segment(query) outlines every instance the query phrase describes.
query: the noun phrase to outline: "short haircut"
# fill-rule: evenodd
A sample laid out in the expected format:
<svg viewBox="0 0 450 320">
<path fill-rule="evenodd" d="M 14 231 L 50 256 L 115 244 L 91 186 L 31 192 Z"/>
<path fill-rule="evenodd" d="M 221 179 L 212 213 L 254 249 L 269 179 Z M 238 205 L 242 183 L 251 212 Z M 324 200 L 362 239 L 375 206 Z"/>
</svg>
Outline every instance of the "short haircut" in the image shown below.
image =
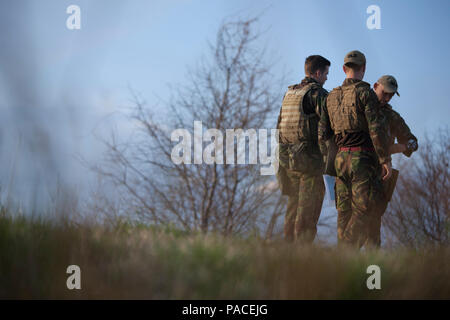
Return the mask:
<svg viewBox="0 0 450 320">
<path fill-rule="evenodd" d="M 360 65 L 358 65 L 354 63 L 349 62 L 345 64 L 346 67 L 351 69 L 355 72 L 359 72 L 365 65 L 366 64 Z"/>
<path fill-rule="evenodd" d="M 330 66 L 330 61 L 323 57 L 319 55 L 311 55 L 306 58 L 305 63 L 305 74 L 308 75 L 314 74 L 316 71 L 321 70 L 319 71 L 324 71 L 327 66 Z"/>
</svg>

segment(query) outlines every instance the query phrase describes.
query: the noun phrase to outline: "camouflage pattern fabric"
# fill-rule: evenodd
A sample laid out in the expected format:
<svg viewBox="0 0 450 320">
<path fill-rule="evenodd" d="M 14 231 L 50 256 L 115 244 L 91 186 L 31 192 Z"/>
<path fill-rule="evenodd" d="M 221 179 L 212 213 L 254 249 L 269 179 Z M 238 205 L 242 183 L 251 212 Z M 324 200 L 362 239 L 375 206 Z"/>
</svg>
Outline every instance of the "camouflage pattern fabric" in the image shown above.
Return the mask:
<svg viewBox="0 0 450 320">
<path fill-rule="evenodd" d="M 336 157 L 335 164 L 337 176 L 336 181 L 336 203 L 338 214 L 338 243 L 351 245 L 359 248 L 366 243 L 373 244 L 375 239 L 369 238 L 369 228 L 376 215 L 379 215 L 380 211 L 379 207 L 383 200 L 383 195 L 381 175 L 381 168 L 375 153 L 368 151 L 339 151 Z"/>
<path fill-rule="evenodd" d="M 303 103 L 308 92 L 314 89 L 320 88 L 319 84 L 313 82 L 302 86 L 298 86 L 294 85 L 289 87 L 283 99 L 279 117 L 280 121 L 278 124 L 279 130 L 279 140 L 284 143 L 307 144 L 313 139 L 312 134 L 317 141 L 317 127 L 318 117 L 315 112 L 310 113 L 306 113 L 304 109 Z M 316 130 L 311 132 L 310 127 L 311 123 L 316 123 Z"/>
<path fill-rule="evenodd" d="M 344 135 L 334 132 L 331 127 L 330 117 L 327 105 L 328 99 L 323 107 L 318 126 L 318 143 L 322 154 L 327 156 L 328 152 L 326 142 L 329 139 L 335 134 L 335 140 L 338 147 L 347 147 L 364 146 L 369 147 L 373 146 L 377 154 L 380 163 L 391 161 L 389 150 L 389 146 L 387 124 L 387 120 L 380 111 L 378 99 L 374 91 L 367 85 L 357 87 L 356 99 L 355 104 L 356 112 L 363 114 L 367 122 L 369 132 L 349 132 Z M 363 81 L 355 79 L 345 79 L 341 87 L 353 85 Z"/>
<path fill-rule="evenodd" d="M 410 129 L 403 118 L 401 117 L 399 113 L 394 110 L 390 104 L 385 104 L 387 105 L 381 107 L 381 112 L 386 120 L 388 124 L 389 132 L 389 136 L 388 141 L 389 145 L 393 145 L 396 138 L 398 141 L 398 143 L 403 144 L 407 146 L 407 150 L 403 154 L 409 158 L 413 152 L 417 150 L 418 146 L 417 138 L 412 134 Z"/>
<path fill-rule="evenodd" d="M 379 248 L 381 245 L 381 225 L 382 215 L 378 214 L 376 214 L 372 216 L 372 217 L 369 224 L 369 231 L 366 246 L 370 246 L 375 248 Z M 384 206 L 384 210 L 382 207 L 380 210 L 383 214 L 387 207 L 388 202 L 384 200 L 381 206 Z"/>
<path fill-rule="evenodd" d="M 408 149 L 402 153 L 409 158 L 413 152 L 417 150 L 418 146 L 417 138 L 411 133 L 410 129 L 400 114 L 393 110 L 391 105 L 387 104 L 381 107 L 381 111 L 387 121 L 389 130 L 389 144 L 392 145 L 395 143 L 395 139 L 397 139 L 398 143 L 405 144 Z M 374 215 L 371 220 L 369 230 L 368 245 L 372 245 L 376 247 L 381 247 L 381 221 L 388 205 L 388 199 L 384 197 L 379 207 L 379 213 Z M 413 146 L 412 148 L 407 145 Z"/>
<path fill-rule="evenodd" d="M 378 99 L 375 93 L 366 83 L 357 87 L 353 111 L 365 116 L 368 132 L 360 131 L 352 131 L 350 127 L 348 132 L 334 132 L 331 127 L 330 116 L 327 109 L 328 99 L 321 115 L 318 127 L 318 139 L 322 154 L 327 156 L 328 150 L 325 142 L 334 135 L 337 147 L 363 147 L 369 149 L 373 147 L 376 152 L 364 151 L 340 151 L 336 156 L 335 162 L 336 176 L 336 205 L 338 212 L 338 243 L 351 245 L 359 248 L 366 243 L 374 243 L 373 239 L 369 237 L 369 229 L 372 217 L 381 211 L 377 208 L 383 196 L 380 164 L 391 161 L 389 150 L 387 120 L 380 111 Z M 356 79 L 345 79 L 341 87 L 354 85 L 363 81 Z"/>
<path fill-rule="evenodd" d="M 284 232 L 286 241 L 298 241 L 302 243 L 312 243 L 317 233 L 317 224 L 320 214 L 324 197 L 325 189 L 322 175 L 311 175 L 288 170 L 287 174 L 290 180 L 290 184 L 292 191 L 288 200 L 288 204 L 287 213 L 285 217 Z"/>
<path fill-rule="evenodd" d="M 304 96 L 302 105 L 303 109 L 302 113 L 308 116 L 307 126 L 303 128 L 308 130 L 299 130 L 299 136 L 298 143 L 289 143 L 282 134 L 280 135 L 279 146 L 279 156 L 280 166 L 283 167 L 288 178 L 284 186 L 281 186 L 282 193 L 289 196 L 284 228 L 285 240 L 290 241 L 296 240 L 306 243 L 310 243 L 314 240 L 317 230 L 317 224 L 320 214 L 325 191 L 325 188 L 322 175 L 324 167 L 318 144 L 317 130 L 319 121 L 328 92 L 314 79 L 305 76 L 301 83 L 290 87 L 290 89 L 296 90 L 311 84 L 315 84 Z M 280 129 L 281 115 L 281 111 L 278 119 L 277 128 Z M 282 177 L 279 173 L 279 182 Z"/>
<path fill-rule="evenodd" d="M 313 78 L 305 77 L 300 84 L 290 86 L 289 88 L 297 90 L 309 85 L 314 84 L 311 90 L 307 92 L 302 103 L 303 113 L 310 116 L 307 123 L 307 128 L 303 128 L 299 132 L 298 143 L 289 143 L 280 131 L 279 140 L 279 152 L 280 164 L 291 170 L 302 171 L 309 173 L 314 170 L 314 174 L 322 174 L 324 167 L 323 161 L 318 161 L 321 157 L 320 149 L 318 145 L 318 123 L 325 104 L 328 92 Z M 288 163 L 290 157 L 289 153 L 293 154 L 294 152 L 302 154 L 297 156 L 294 162 L 299 162 L 298 168 L 290 167 Z M 280 129 L 281 117 L 281 109 L 276 128 Z"/>
</svg>

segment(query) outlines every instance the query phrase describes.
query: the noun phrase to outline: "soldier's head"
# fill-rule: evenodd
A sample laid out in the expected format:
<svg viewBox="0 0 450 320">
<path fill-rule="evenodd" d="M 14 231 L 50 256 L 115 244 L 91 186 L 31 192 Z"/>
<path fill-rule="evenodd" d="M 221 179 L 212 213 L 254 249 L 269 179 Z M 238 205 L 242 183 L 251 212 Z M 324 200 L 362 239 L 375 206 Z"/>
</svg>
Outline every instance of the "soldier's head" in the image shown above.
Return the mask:
<svg viewBox="0 0 450 320">
<path fill-rule="evenodd" d="M 383 75 L 374 85 L 374 90 L 377 96 L 381 106 L 386 105 L 390 101 L 394 94 L 395 94 L 399 95 L 398 90 L 397 92 L 398 86 L 398 84 L 396 80 L 393 76 L 389 75 Z"/>
<path fill-rule="evenodd" d="M 307 57 L 305 61 L 305 75 L 314 79 L 322 85 L 326 82 L 329 69 L 330 65 L 330 61 L 323 57 L 319 55 L 312 55 Z"/>
<path fill-rule="evenodd" d="M 346 54 L 344 61 L 343 69 L 347 77 L 348 78 L 352 78 L 360 80 L 364 78 L 366 67 L 366 59 L 363 53 L 359 51 L 355 50 Z"/>
</svg>

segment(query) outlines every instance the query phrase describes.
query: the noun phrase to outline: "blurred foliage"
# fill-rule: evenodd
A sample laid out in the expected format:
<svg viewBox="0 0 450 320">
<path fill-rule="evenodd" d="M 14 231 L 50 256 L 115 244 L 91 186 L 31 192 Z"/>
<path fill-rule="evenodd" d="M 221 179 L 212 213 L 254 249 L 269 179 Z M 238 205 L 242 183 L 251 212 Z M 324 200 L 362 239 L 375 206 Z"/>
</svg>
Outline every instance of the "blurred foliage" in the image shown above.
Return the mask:
<svg viewBox="0 0 450 320">
<path fill-rule="evenodd" d="M 450 299 L 450 250 L 444 248 L 386 251 L 358 251 L 333 247 L 303 246 L 281 242 L 266 242 L 256 237 L 245 238 L 198 234 L 188 234 L 171 226 L 152 226 L 121 219 L 115 225 L 56 223 L 40 218 L 13 217 L 3 210 L 0 219 L 0 298 L 65 299 L 103 299 L 108 298 L 135 299 L 380 299 L 427 298 Z M 66 269 L 71 263 L 81 267 L 81 290 L 67 290 L 66 285 Z M 381 267 L 381 290 L 368 290 L 366 286 L 367 274 L 366 269 L 371 263 Z"/>
</svg>

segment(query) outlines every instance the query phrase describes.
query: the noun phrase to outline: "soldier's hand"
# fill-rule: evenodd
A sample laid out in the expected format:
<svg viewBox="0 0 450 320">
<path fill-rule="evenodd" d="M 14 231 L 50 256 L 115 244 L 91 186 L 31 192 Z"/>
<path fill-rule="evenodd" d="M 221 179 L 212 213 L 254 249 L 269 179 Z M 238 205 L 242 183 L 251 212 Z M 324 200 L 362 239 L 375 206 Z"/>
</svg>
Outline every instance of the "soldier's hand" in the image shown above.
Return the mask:
<svg viewBox="0 0 450 320">
<path fill-rule="evenodd" d="M 387 163 L 382 164 L 382 180 L 384 181 L 390 178 L 392 174 L 392 166 L 391 162 L 387 162 Z"/>
<path fill-rule="evenodd" d="M 405 152 L 407 148 L 406 149 L 406 145 L 402 144 L 393 144 L 392 146 L 391 144 L 390 150 L 389 150 L 391 154 L 400 153 Z"/>
</svg>

